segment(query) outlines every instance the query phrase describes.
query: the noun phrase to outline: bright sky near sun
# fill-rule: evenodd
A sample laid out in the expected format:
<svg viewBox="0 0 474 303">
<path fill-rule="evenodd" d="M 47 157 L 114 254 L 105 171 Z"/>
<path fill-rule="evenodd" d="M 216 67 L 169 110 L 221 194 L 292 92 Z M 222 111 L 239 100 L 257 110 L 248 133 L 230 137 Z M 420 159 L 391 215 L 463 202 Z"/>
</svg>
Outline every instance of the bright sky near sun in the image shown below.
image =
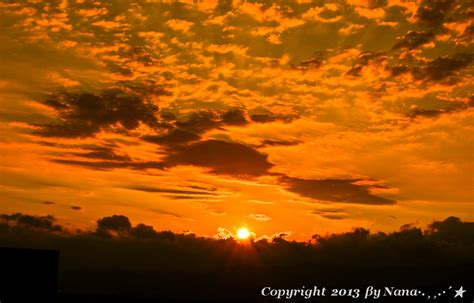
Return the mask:
<svg viewBox="0 0 474 303">
<path fill-rule="evenodd" d="M 241 239 L 245 239 L 249 238 L 250 234 L 249 230 L 247 228 L 243 227 L 239 229 L 238 228 L 237 234 L 237 238 Z"/>
<path fill-rule="evenodd" d="M 123 213 L 133 221 L 153 225 L 157 230 L 188 231 L 207 236 L 226 236 L 238 226 L 247 226 L 258 236 L 284 234 L 307 240 L 312 234 L 345 231 L 357 225 L 387 232 L 407 223 L 423 224 L 452 215 L 473 221 L 473 83 L 472 10 L 466 1 L 405 1 L 393 0 L 353 1 L 137 1 L 62 1 L 0 1 L 0 212 L 51 215 L 72 228 L 91 228 L 99 217 Z"/>
</svg>

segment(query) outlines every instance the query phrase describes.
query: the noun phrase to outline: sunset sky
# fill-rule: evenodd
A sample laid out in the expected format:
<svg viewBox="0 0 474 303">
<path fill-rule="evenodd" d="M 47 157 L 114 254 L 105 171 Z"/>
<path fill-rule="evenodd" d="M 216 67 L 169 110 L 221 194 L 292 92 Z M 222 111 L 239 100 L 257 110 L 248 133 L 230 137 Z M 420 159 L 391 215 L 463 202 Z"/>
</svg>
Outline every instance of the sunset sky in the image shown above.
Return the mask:
<svg viewBox="0 0 474 303">
<path fill-rule="evenodd" d="M 393 231 L 406 222 L 422 225 L 451 215 L 474 221 L 473 60 L 474 11 L 467 1 L 412 1 L 408 0 L 338 1 L 133 1 L 129 0 L 89 1 L 0 1 L 0 212 L 51 215 L 71 229 L 91 229 L 99 217 L 122 213 L 133 221 L 154 225 L 155 229 L 225 237 L 244 225 L 257 237 L 286 233 L 293 239 L 308 239 L 311 235 L 345 231 L 357 226 L 383 231 Z"/>
</svg>

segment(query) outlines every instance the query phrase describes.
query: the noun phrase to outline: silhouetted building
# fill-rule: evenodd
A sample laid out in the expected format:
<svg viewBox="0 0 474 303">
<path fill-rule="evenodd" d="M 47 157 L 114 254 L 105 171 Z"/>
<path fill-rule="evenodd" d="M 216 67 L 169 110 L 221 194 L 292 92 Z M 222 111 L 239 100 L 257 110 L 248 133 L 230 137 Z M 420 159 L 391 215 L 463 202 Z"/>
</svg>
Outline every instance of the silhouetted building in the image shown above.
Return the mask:
<svg viewBox="0 0 474 303">
<path fill-rule="evenodd" d="M 0 300 L 2 303 L 51 302 L 56 302 L 57 291 L 59 251 L 53 250 L 20 249 L 16 248 L 0 248 Z"/>
</svg>

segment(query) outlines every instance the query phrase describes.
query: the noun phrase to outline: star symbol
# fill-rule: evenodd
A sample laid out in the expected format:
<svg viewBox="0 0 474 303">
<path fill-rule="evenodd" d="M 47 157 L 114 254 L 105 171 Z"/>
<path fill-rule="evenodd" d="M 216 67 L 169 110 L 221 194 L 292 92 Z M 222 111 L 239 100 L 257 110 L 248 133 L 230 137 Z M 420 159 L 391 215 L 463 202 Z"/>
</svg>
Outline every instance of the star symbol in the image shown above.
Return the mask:
<svg viewBox="0 0 474 303">
<path fill-rule="evenodd" d="M 464 288 L 461 286 L 459 290 L 455 290 L 456 293 L 454 297 L 455 298 L 459 296 L 459 297 L 463 298 L 463 293 L 467 291 L 462 289 Z"/>
</svg>

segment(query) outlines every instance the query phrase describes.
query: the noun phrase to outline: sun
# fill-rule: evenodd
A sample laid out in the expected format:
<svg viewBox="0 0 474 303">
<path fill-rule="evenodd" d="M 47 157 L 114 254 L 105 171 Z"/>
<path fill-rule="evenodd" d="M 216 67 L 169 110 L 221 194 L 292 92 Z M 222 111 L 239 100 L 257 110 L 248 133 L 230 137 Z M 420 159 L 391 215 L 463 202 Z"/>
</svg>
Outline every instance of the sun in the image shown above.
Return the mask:
<svg viewBox="0 0 474 303">
<path fill-rule="evenodd" d="M 240 239 L 245 239 L 249 238 L 250 234 L 250 232 L 247 228 L 243 227 L 237 230 L 237 237 Z"/>
</svg>

